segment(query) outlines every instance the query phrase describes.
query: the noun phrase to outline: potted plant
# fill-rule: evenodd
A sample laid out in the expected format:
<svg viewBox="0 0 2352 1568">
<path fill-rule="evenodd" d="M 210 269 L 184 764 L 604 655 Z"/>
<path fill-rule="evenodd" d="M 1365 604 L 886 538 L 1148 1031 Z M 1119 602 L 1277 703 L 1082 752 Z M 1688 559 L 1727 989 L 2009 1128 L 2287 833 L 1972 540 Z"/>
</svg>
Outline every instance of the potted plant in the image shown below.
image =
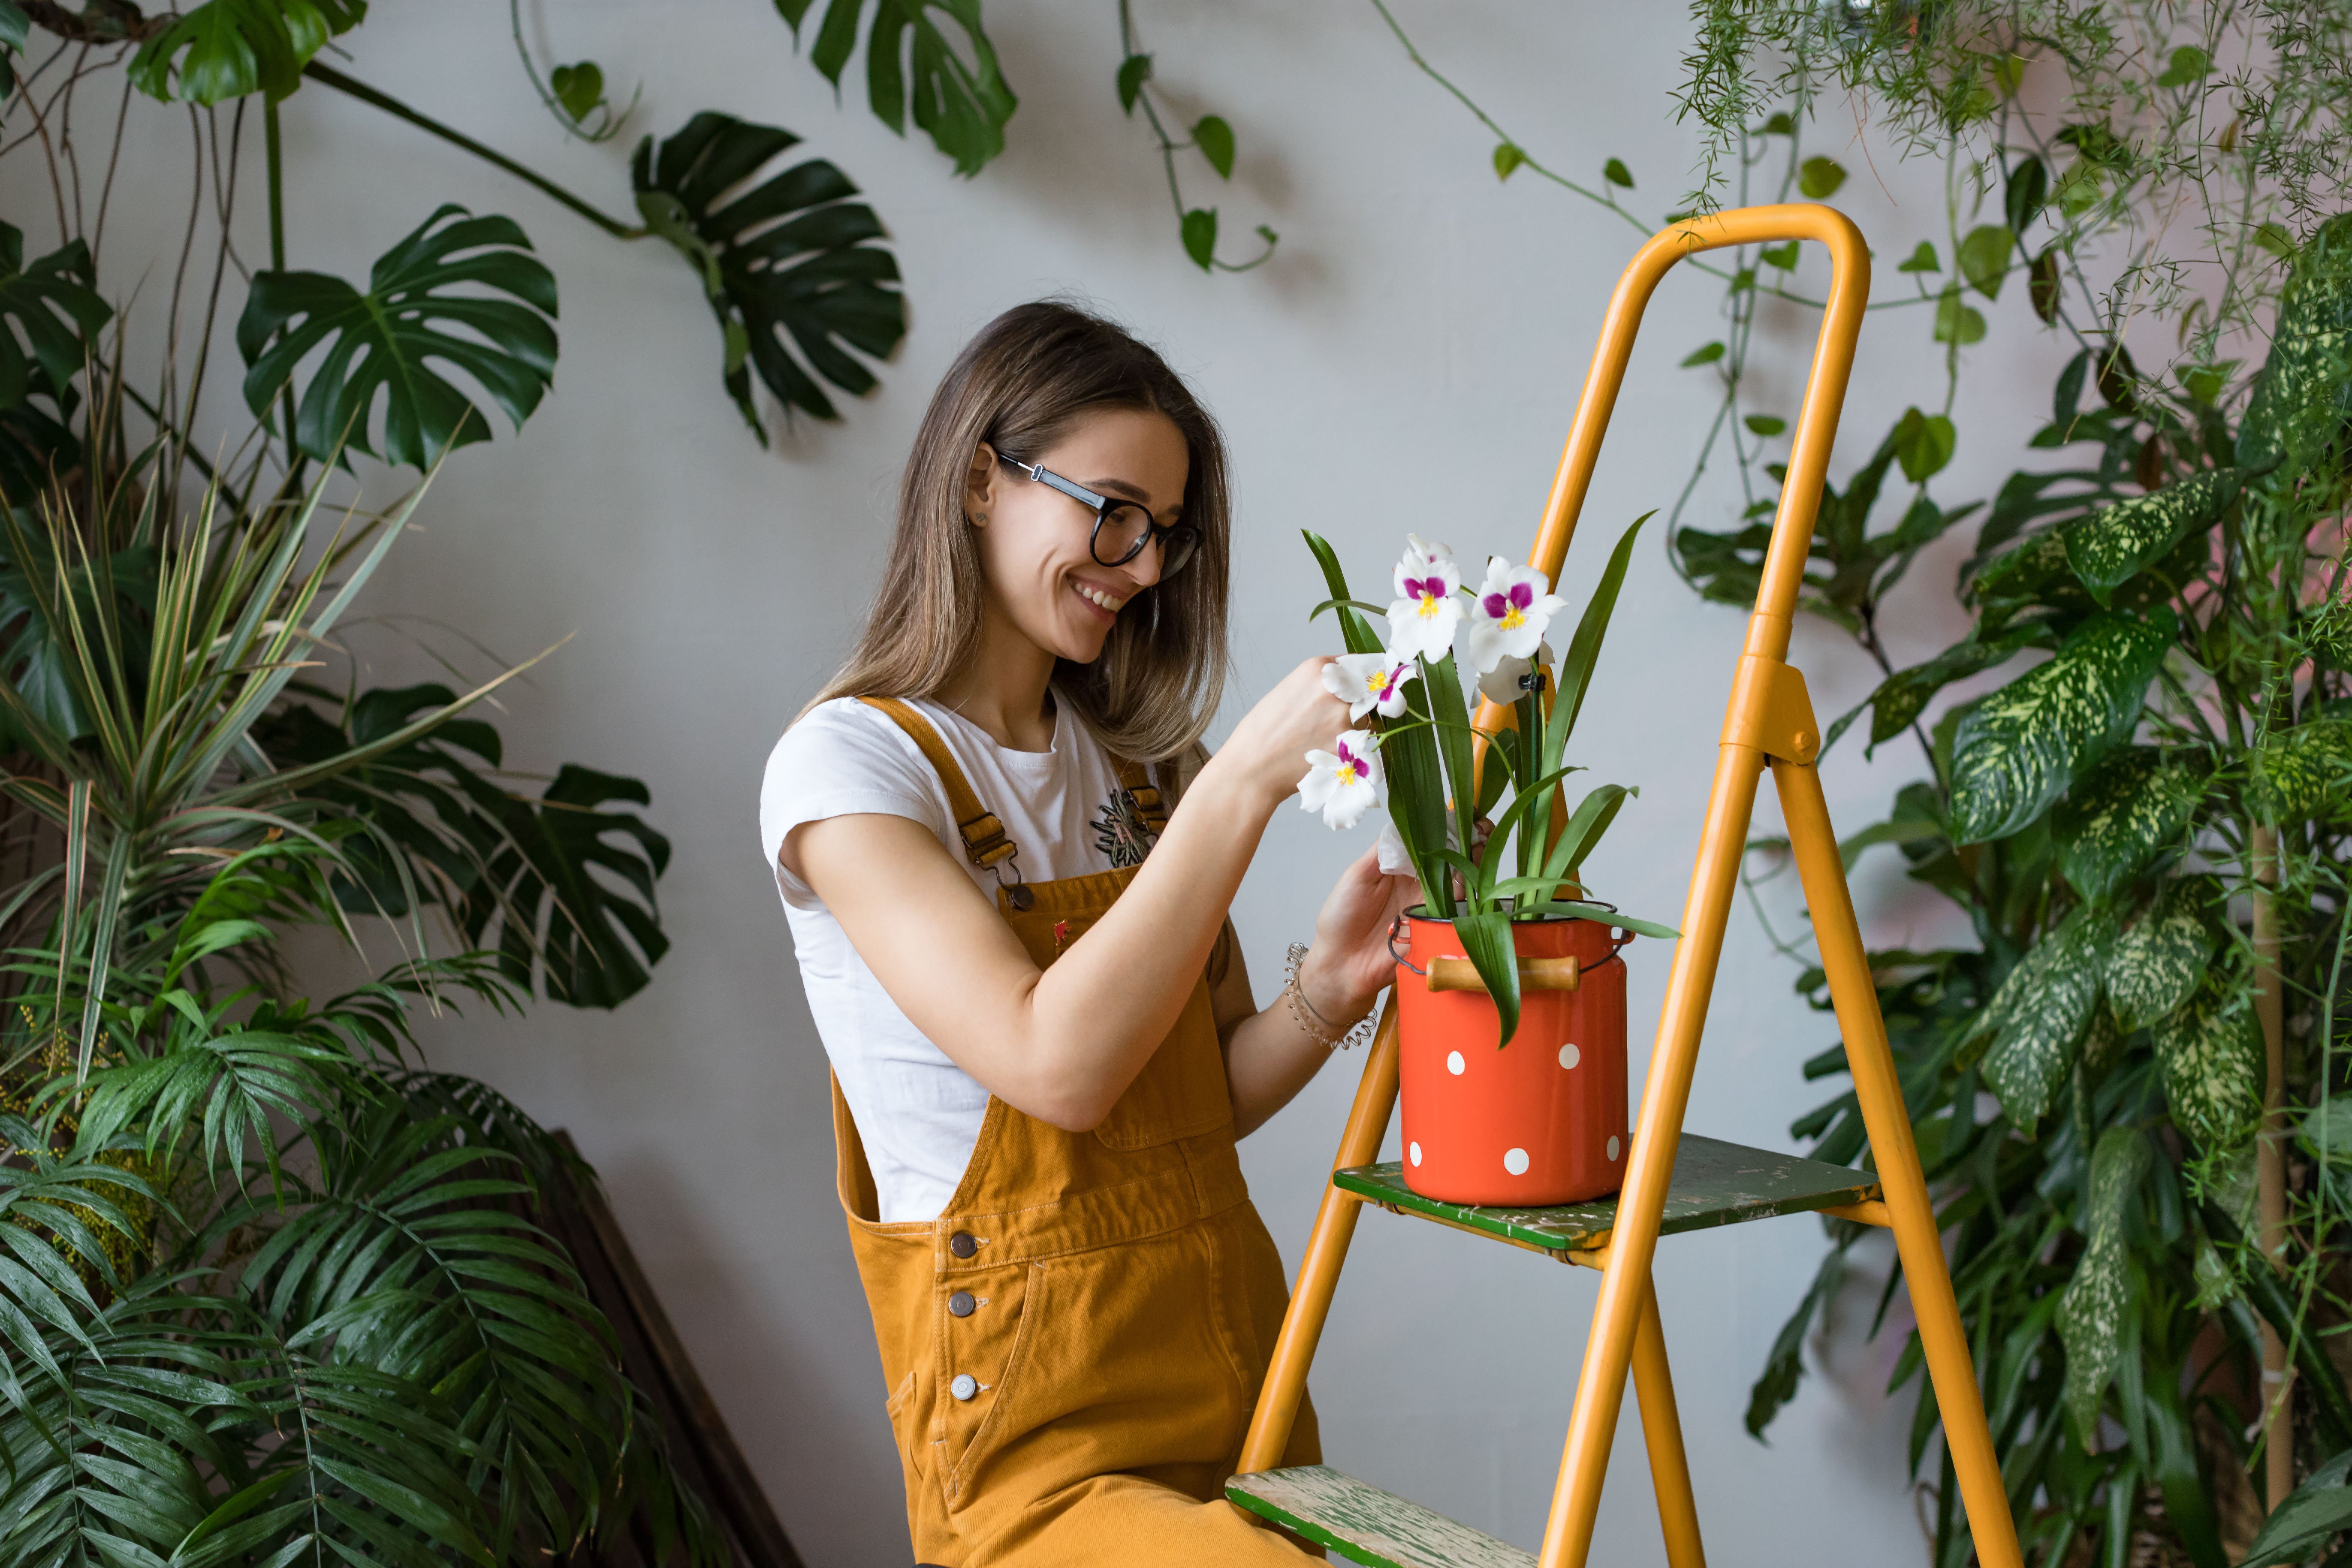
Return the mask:
<svg viewBox="0 0 2352 1568">
<path fill-rule="evenodd" d="M 1350 826 L 1381 803 L 1425 892 L 1395 933 L 1405 1180 L 1416 1192 L 1446 1201 L 1524 1206 L 1563 1204 L 1604 1195 L 1621 1185 L 1628 1132 L 1623 944 L 1635 934 L 1676 934 L 1584 899 L 1581 867 L 1633 789 L 1603 784 L 1567 808 L 1564 756 L 1644 514 L 1621 538 L 1554 677 L 1543 633 L 1564 605 L 1540 573 L 1492 558 L 1479 591 L 1467 592 L 1450 549 L 1412 540 L 1392 575 L 1397 597 L 1386 609 L 1353 599 L 1328 542 L 1307 533 L 1333 595 L 1314 612 L 1337 611 L 1349 649 L 1325 679 L 1370 728 L 1348 731 L 1335 753 L 1312 752 L 1301 802 L 1335 827 Z M 1504 718 L 1490 730 L 1472 726 L 1464 668 Z M 1385 645 L 1366 617 L 1385 619 Z"/>
</svg>

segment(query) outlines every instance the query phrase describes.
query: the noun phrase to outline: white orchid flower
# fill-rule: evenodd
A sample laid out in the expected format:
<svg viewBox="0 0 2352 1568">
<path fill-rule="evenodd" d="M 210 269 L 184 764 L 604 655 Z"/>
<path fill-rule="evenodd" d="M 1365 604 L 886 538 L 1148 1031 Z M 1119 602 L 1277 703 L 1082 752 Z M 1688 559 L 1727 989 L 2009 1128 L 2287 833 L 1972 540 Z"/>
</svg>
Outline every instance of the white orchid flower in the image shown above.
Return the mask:
<svg viewBox="0 0 2352 1568">
<path fill-rule="evenodd" d="M 1557 664 L 1556 656 L 1548 643 L 1541 643 L 1531 659 L 1505 656 L 1493 669 L 1481 677 L 1477 687 L 1482 696 L 1500 705 L 1507 706 L 1528 693 L 1518 683 L 1535 670 L 1550 668 Z"/>
<path fill-rule="evenodd" d="M 1475 672 L 1482 678 L 1496 670 L 1506 657 L 1527 660 L 1535 654 L 1551 618 L 1566 603 L 1551 593 L 1546 574 L 1531 568 L 1514 566 L 1498 557 L 1490 559 L 1486 581 L 1475 597 L 1465 635 L 1465 650 Z"/>
<path fill-rule="evenodd" d="M 1303 809 L 1320 812 L 1327 826 L 1336 829 L 1352 828 L 1371 806 L 1384 803 L 1386 792 L 1371 733 L 1349 730 L 1337 738 L 1337 754 L 1318 750 L 1306 753 L 1311 770 L 1297 786 Z"/>
<path fill-rule="evenodd" d="M 1409 547 L 1392 576 L 1397 598 L 1389 610 L 1389 654 L 1402 661 L 1420 656 L 1433 660 L 1444 658 L 1451 648 L 1456 627 L 1463 618 L 1460 571 L 1447 545 L 1425 545 L 1416 536 L 1409 536 Z"/>
<path fill-rule="evenodd" d="M 1341 656 L 1323 669 L 1322 678 L 1328 691 L 1349 704 L 1351 721 L 1361 719 L 1375 709 L 1384 718 L 1398 718 L 1407 711 L 1403 688 L 1412 670 L 1411 659 L 1386 653 Z"/>
</svg>

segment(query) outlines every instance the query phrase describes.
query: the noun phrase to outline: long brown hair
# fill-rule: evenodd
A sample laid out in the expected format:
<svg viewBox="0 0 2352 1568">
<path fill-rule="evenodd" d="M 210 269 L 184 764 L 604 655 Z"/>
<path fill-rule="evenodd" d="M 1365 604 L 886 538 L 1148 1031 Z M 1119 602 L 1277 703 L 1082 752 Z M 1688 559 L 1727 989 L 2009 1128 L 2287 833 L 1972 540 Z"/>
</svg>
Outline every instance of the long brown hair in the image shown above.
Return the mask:
<svg viewBox="0 0 2352 1568">
<path fill-rule="evenodd" d="M 1172 758 L 1195 743 L 1216 710 L 1225 678 L 1229 544 L 1227 466 L 1223 438 L 1213 419 L 1156 352 L 1108 321 L 1068 303 L 1046 300 L 1016 307 L 992 321 L 959 354 L 929 404 L 904 472 L 894 544 L 865 630 L 849 659 L 810 706 L 842 696 L 925 697 L 938 691 L 975 656 L 983 573 L 964 507 L 968 473 L 978 445 L 1031 460 L 1063 437 L 1082 414 L 1106 408 L 1156 410 L 1173 421 L 1185 438 L 1191 461 L 1181 516 L 1202 533 L 1197 553 L 1181 573 L 1139 595 L 1119 616 L 1098 658 L 1089 665 L 1058 660 L 1053 686 L 1113 752 L 1143 763 Z"/>
</svg>

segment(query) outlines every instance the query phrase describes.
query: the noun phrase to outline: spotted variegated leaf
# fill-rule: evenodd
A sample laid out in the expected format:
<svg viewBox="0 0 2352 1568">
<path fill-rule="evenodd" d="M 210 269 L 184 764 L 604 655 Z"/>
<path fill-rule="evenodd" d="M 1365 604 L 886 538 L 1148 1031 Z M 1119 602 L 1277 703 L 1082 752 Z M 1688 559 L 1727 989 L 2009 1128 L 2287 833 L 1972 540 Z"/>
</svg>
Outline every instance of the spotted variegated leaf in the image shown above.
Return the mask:
<svg viewBox="0 0 2352 1568">
<path fill-rule="evenodd" d="M 2157 490 L 2102 509 L 2060 530 L 2069 564 L 2097 604 L 2106 605 L 2115 589 L 2170 552 L 2192 532 L 2214 525 L 2236 498 L 2241 481 L 2235 468 L 2212 469 Z"/>
<path fill-rule="evenodd" d="M 1953 745 L 1952 803 L 1955 843 L 1967 844 L 2007 837 L 2032 823 L 2063 792 L 2074 775 L 2135 727 L 2144 693 L 2172 639 L 2175 623 L 2168 610 L 2146 616 L 2101 616 L 2083 627 L 2054 658 L 1997 690 L 1964 716 Z"/>
<path fill-rule="evenodd" d="M 2340 720 L 2325 718 L 2267 736 L 2253 760 L 2254 795 L 2257 807 L 2274 820 L 2301 818 L 2340 810 L 2347 803 L 2347 785 L 2352 784 L 2352 728 Z"/>
<path fill-rule="evenodd" d="M 2266 474 L 2273 488 L 2292 484 L 2333 437 L 2352 404 L 2352 214 L 2324 223 L 2296 257 L 2294 273 L 2281 297 L 2270 353 L 2253 387 L 2235 446 L 2239 465 L 2248 472 Z"/>
<path fill-rule="evenodd" d="M 2210 878 L 2193 877 L 2170 880 L 2147 909 L 2126 926 L 2109 945 L 2105 957 L 2104 983 L 2110 1006 L 2126 1032 L 2155 1024 L 2186 1003 L 2210 967 L 2217 936 L 2210 914 L 2220 897 L 2219 884 Z"/>
<path fill-rule="evenodd" d="M 2264 1065 L 2264 1043 L 2252 1006 L 2251 988 L 2240 983 L 2232 965 L 2209 969 L 2190 998 L 2154 1025 L 2152 1037 L 2173 1122 L 2210 1150 L 2230 1148 L 2252 1136 L 2260 1113 Z"/>
<path fill-rule="evenodd" d="M 2084 1451 L 2095 1451 L 2099 1405 L 2119 1363 L 2125 1340 L 2121 1331 L 2129 1283 L 2123 1228 L 2128 1206 L 2153 1159 L 2146 1135 L 2134 1126 L 2112 1127 L 2100 1136 L 2092 1156 L 2083 1228 L 2087 1242 L 2061 1300 L 2056 1325 L 2065 1353 L 2064 1399 L 2068 1416 Z"/>
<path fill-rule="evenodd" d="M 2086 899 L 2105 899 L 2163 849 L 2178 841 L 2189 821 L 2200 794 L 2194 773 L 2155 748 L 2131 747 L 2113 752 L 2074 785 L 2052 812 L 2052 832 L 2060 847 L 2060 868 L 2069 883 Z"/>
<path fill-rule="evenodd" d="M 2072 1069 L 2099 994 L 2099 954 L 2113 933 L 2112 922 L 2089 905 L 2076 910 L 2010 973 L 1990 1005 L 1992 1040 L 1982 1059 L 1982 1076 L 2011 1121 L 2030 1137 L 2051 1109 Z"/>
<path fill-rule="evenodd" d="M 2081 1065 L 2088 1083 L 2094 1087 L 2120 1061 L 2126 1040 L 2126 1032 L 2116 1017 L 2113 1008 L 2104 1002 L 2095 1005 L 2080 1050 Z"/>
<path fill-rule="evenodd" d="M 1980 642 L 1974 635 L 1926 662 L 1898 671 L 1885 680 L 1864 704 L 1873 714 L 1865 756 L 1876 746 L 1905 731 L 1916 721 L 1936 694 L 1948 685 L 2004 662 L 2048 636 L 2040 626 L 2016 627 Z M 1824 742 L 1824 751 L 1861 712 L 1859 708 L 1834 722 Z"/>
</svg>

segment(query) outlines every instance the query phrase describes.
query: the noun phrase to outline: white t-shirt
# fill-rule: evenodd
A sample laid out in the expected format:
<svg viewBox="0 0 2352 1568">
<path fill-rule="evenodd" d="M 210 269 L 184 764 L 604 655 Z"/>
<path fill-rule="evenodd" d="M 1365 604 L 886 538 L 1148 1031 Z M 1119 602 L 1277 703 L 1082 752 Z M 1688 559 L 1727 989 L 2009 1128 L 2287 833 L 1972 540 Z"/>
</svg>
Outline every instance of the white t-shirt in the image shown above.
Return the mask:
<svg viewBox="0 0 2352 1568">
<path fill-rule="evenodd" d="M 778 863 L 784 837 L 802 824 L 843 815 L 884 813 L 924 823 L 994 904 L 997 872 L 969 862 L 943 784 L 912 740 L 887 714 L 854 699 L 839 699 L 813 710 L 784 733 L 768 760 L 760 803 L 763 851 L 784 903 L 812 1015 L 860 1135 L 876 1182 L 881 1221 L 929 1220 L 941 1214 L 961 1181 L 982 1126 L 990 1093 L 923 1036 L 890 999 L 814 889 Z M 1148 847 L 1124 797 L 1111 756 L 1065 702 L 1059 704 L 1052 751 L 1032 753 L 1002 747 L 979 727 L 933 701 L 910 702 L 935 728 L 984 808 L 994 813 L 1017 847 L 1021 879 L 1038 883 L 1139 863 Z"/>
</svg>

